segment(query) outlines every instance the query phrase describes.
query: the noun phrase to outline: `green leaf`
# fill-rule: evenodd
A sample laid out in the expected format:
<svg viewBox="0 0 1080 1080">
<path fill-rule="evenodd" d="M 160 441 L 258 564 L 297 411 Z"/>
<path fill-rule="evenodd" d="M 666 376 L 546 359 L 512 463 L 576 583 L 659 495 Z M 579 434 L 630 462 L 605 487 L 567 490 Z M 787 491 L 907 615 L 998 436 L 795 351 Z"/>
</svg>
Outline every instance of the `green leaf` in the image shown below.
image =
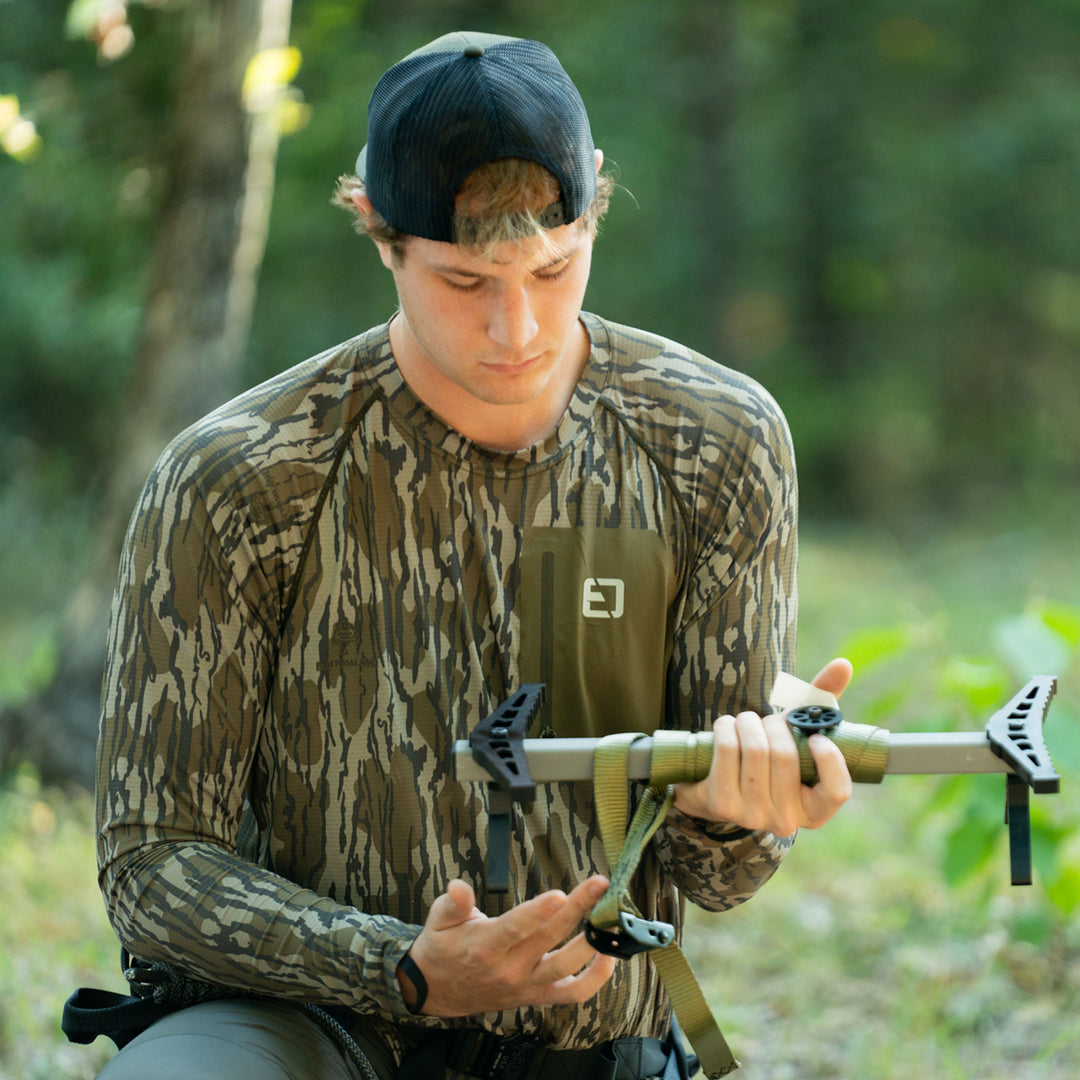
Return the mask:
<svg viewBox="0 0 1080 1080">
<path fill-rule="evenodd" d="M 995 643 L 1000 654 L 1017 676 L 1025 678 L 1035 674 L 1055 674 L 1069 667 L 1070 651 L 1066 639 L 1032 610 L 998 625 L 995 635 Z"/>
<path fill-rule="evenodd" d="M 1071 865 L 1065 867 L 1052 882 L 1047 883 L 1046 894 L 1054 906 L 1064 915 L 1071 916 L 1080 906 L 1080 865 Z"/>
<path fill-rule="evenodd" d="M 986 866 L 996 850 L 1001 833 L 997 824 L 991 825 L 982 817 L 968 816 L 960 827 L 954 830 L 947 838 L 943 866 L 946 881 L 951 885 L 956 885 L 971 877 Z"/>
<path fill-rule="evenodd" d="M 1051 705 L 1044 728 L 1044 738 L 1055 767 L 1060 773 L 1080 776 L 1080 714 L 1059 697 Z"/>
<path fill-rule="evenodd" d="M 1049 940 L 1055 924 L 1043 908 L 1021 911 L 1011 922 L 1011 933 L 1013 938 L 1041 948 L 1047 944 Z"/>
<path fill-rule="evenodd" d="M 1036 877 L 1048 886 L 1052 882 L 1059 880 L 1062 876 L 1059 855 L 1064 837 L 1062 830 L 1043 820 L 1033 812 L 1031 823 L 1031 845 L 1033 869 Z"/>
<path fill-rule="evenodd" d="M 906 623 L 892 626 L 867 627 L 850 636 L 840 650 L 841 654 L 849 659 L 857 672 L 861 672 L 871 665 L 888 658 L 892 658 L 902 653 L 911 645 L 913 638 L 912 628 Z"/>
<path fill-rule="evenodd" d="M 1032 610 L 1045 625 L 1061 637 L 1074 649 L 1080 646 L 1080 607 L 1058 602 L 1041 601 L 1032 606 Z"/>
<path fill-rule="evenodd" d="M 46 688 L 54 678 L 59 665 L 59 649 L 56 629 L 51 621 L 45 621 L 34 627 L 27 628 L 19 635 L 5 635 L 0 660 L 0 703 L 15 704 Z"/>
<path fill-rule="evenodd" d="M 980 658 L 950 657 L 942 665 L 939 678 L 942 692 L 950 698 L 958 699 L 971 709 L 977 711 L 993 707 L 1009 694 L 1009 681 L 1006 674 L 999 662 Z"/>
</svg>

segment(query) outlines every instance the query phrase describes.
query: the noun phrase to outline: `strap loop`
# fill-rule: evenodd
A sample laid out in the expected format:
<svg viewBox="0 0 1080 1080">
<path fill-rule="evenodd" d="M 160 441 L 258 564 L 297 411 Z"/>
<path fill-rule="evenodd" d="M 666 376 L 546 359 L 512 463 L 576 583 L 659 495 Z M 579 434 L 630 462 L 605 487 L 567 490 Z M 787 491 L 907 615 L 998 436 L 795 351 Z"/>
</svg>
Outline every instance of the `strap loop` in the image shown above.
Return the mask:
<svg viewBox="0 0 1080 1080">
<path fill-rule="evenodd" d="M 609 862 L 610 888 L 592 910 L 586 932 L 592 945 L 601 940 L 609 947 L 601 950 L 626 957 L 649 948 L 649 956 L 664 984 L 677 1019 L 698 1056 L 701 1066 L 711 1079 L 727 1075 L 740 1067 L 720 1030 L 669 924 L 645 921 L 631 899 L 629 885 L 644 850 L 674 803 L 674 787 L 666 778 L 686 775 L 687 758 L 702 753 L 702 744 L 686 738 L 685 733 L 670 733 L 678 738 L 656 738 L 665 733 L 656 732 L 650 780 L 627 829 L 629 794 L 627 763 L 630 746 L 643 735 L 622 733 L 600 739 L 594 755 L 594 784 L 599 830 Z M 643 944 L 654 936 L 656 948 Z M 669 937 L 659 926 L 671 931 Z"/>
</svg>

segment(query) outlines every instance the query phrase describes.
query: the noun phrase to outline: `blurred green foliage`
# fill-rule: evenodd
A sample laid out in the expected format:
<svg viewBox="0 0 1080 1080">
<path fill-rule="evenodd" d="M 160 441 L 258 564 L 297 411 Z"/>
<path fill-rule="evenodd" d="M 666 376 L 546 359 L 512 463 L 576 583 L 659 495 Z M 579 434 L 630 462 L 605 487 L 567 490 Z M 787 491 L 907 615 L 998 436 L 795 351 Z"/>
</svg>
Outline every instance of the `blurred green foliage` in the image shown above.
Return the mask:
<svg viewBox="0 0 1080 1080">
<path fill-rule="evenodd" d="M 110 1055 L 111 1044 L 100 1038 L 90 1047 L 67 1044 L 58 1028 L 63 1002 L 79 985 L 96 985 L 123 992 L 124 984 L 119 972 L 119 949 L 109 927 L 96 883 L 91 798 L 85 793 L 67 793 L 44 787 L 32 769 L 23 767 L 0 783 L 0 902 L 5 917 L 0 921 L 0 1080 L 45 1080 L 49 1078 L 93 1078 Z"/>
<path fill-rule="evenodd" d="M 1035 904 L 1013 930 L 1020 937 L 1042 946 L 1080 909 L 1080 836 L 1075 825 L 1080 815 L 1080 698 L 1076 690 L 1075 666 L 1080 650 L 1080 606 L 1034 599 L 1023 612 L 991 625 L 985 651 L 973 654 L 943 651 L 934 662 L 926 634 L 919 635 L 910 624 L 862 627 L 841 644 L 838 651 L 849 658 L 865 681 L 858 694 L 860 719 L 907 730 L 977 730 L 1036 673 L 1057 675 L 1059 687 L 1046 720 L 1045 737 L 1062 783 L 1059 795 L 1034 797 L 1031 806 L 1032 865 L 1039 881 Z M 998 890 L 1008 867 L 1007 834 L 1003 827 L 1004 783 L 974 774 L 927 781 L 926 797 L 916 818 L 942 837 L 940 860 L 942 880 L 950 886 L 966 886 L 980 895 L 982 905 Z"/>
<path fill-rule="evenodd" d="M 244 381 L 256 381 L 388 316 L 394 303 L 388 274 L 327 201 L 334 177 L 349 170 L 364 139 L 366 98 L 378 74 L 404 51 L 450 27 L 471 26 L 547 39 L 575 77 L 590 108 L 595 136 L 623 183 L 598 250 L 588 304 L 608 315 L 664 332 L 763 379 L 788 411 L 800 455 L 806 513 L 883 521 L 972 513 L 988 506 L 1053 515 L 1063 487 L 1080 479 L 1080 430 L 1071 417 L 1080 393 L 1080 139 L 1079 8 L 1062 0 L 837 2 L 595 0 L 585 7 L 521 0 L 296 0 L 292 41 L 305 60 L 295 83 L 307 102 L 306 125 L 282 144 L 269 245 Z M 41 139 L 40 151 L 24 162 L 0 156 L 4 232 L 0 246 L 0 432 L 4 446 L 0 500 L 17 474 L 55 497 L 99 483 L 124 407 L 155 218 L 168 180 L 160 168 L 170 111 L 181 2 L 138 4 L 128 10 L 134 46 L 110 63 L 65 29 L 71 0 L 0 4 L 0 94 L 12 96 Z"/>
</svg>

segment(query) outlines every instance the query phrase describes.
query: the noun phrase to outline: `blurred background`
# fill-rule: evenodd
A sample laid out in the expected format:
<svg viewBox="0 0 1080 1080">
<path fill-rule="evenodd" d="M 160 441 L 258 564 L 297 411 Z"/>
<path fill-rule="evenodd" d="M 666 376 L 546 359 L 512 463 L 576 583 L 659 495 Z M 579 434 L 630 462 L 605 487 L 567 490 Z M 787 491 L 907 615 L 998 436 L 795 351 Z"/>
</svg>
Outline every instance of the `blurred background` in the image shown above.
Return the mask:
<svg viewBox="0 0 1080 1080">
<path fill-rule="evenodd" d="M 845 706 L 851 719 L 901 729 L 979 728 L 1034 672 L 1060 676 L 1046 736 L 1063 777 L 1061 795 L 1034 801 L 1035 886 L 1009 888 L 1001 778 L 895 778 L 857 793 L 852 813 L 799 841 L 780 879 L 743 910 L 694 922 L 690 952 L 749 1077 L 1058 1077 L 1080 1074 L 1080 692 L 1075 661 L 1080 643 L 1080 75 L 1080 5 L 1074 0 L 596 0 L 574 5 L 543 0 L 0 0 L 0 908 L 0 1077 L 92 1077 L 110 1046 L 68 1047 L 57 1029 L 61 1001 L 79 983 L 122 988 L 115 948 L 96 893 L 89 793 L 108 603 L 125 522 L 152 461 L 175 432 L 241 390 L 390 316 L 395 304 L 390 276 L 328 198 L 364 143 L 367 98 L 379 73 L 409 50 L 452 28 L 535 36 L 551 45 L 579 86 L 619 189 L 596 251 L 587 307 L 611 318 L 663 333 L 760 379 L 786 409 L 799 457 L 803 516 L 801 676 L 842 652 L 857 665 Z"/>
</svg>

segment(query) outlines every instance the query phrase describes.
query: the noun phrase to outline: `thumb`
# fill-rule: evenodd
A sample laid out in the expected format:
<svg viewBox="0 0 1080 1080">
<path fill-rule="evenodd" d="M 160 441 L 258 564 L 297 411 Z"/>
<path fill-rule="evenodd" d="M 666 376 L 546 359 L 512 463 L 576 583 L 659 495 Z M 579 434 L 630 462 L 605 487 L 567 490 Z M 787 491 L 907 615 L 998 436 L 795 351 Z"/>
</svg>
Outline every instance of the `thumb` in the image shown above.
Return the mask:
<svg viewBox="0 0 1080 1080">
<path fill-rule="evenodd" d="M 475 905 L 475 893 L 471 886 L 459 879 L 453 879 L 448 883 L 446 891 L 435 900 L 429 912 L 426 926 L 433 930 L 440 930 L 459 925 L 480 914 Z"/>
<path fill-rule="evenodd" d="M 846 658 L 837 658 L 832 660 L 822 668 L 812 681 L 813 686 L 831 693 L 838 698 L 852 679 L 853 666 Z"/>
</svg>

